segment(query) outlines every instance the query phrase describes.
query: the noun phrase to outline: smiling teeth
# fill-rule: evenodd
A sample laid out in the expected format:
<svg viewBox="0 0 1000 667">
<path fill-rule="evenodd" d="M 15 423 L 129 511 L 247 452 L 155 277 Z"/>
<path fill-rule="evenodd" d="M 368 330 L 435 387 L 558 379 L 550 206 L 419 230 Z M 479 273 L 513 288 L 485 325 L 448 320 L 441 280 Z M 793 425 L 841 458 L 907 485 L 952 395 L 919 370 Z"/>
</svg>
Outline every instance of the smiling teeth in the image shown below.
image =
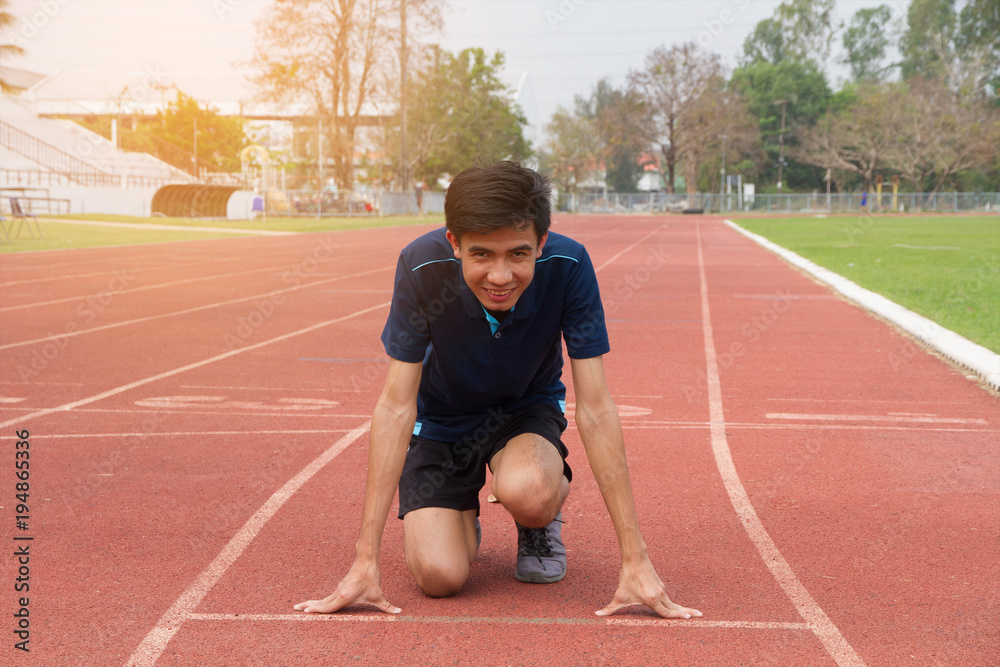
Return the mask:
<svg viewBox="0 0 1000 667">
<path fill-rule="evenodd" d="M 502 296 L 510 293 L 513 290 L 496 291 L 498 290 L 486 290 L 491 293 L 498 296 Z"/>
</svg>

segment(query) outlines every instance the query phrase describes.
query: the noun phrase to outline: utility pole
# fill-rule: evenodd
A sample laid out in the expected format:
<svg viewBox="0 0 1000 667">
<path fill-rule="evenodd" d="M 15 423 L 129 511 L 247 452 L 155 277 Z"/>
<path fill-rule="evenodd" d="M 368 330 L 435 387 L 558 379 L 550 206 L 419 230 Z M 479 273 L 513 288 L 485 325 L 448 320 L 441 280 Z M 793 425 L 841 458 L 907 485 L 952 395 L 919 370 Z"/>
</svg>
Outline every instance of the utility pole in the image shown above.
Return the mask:
<svg viewBox="0 0 1000 667">
<path fill-rule="evenodd" d="M 726 171 L 726 141 L 728 137 L 726 134 L 721 135 L 722 141 L 722 164 L 721 171 L 722 183 L 720 189 L 720 196 L 723 196 L 723 201 L 725 201 L 724 195 L 728 193 L 728 185 Z M 723 207 L 720 201 L 720 210 L 725 210 Z"/>
<path fill-rule="evenodd" d="M 401 0 L 401 29 L 400 62 L 401 85 L 400 98 L 401 146 L 402 180 L 402 190 L 405 196 L 407 216 L 412 213 L 409 196 L 409 181 L 407 147 L 407 56 L 406 33 L 406 0 Z"/>
<path fill-rule="evenodd" d="M 784 139 L 786 115 L 786 107 L 789 100 L 777 100 L 772 104 L 780 104 L 782 110 L 780 134 L 779 135 L 779 147 L 778 172 L 777 189 L 779 195 L 782 189 L 783 167 L 786 163 L 784 159 Z"/>
</svg>

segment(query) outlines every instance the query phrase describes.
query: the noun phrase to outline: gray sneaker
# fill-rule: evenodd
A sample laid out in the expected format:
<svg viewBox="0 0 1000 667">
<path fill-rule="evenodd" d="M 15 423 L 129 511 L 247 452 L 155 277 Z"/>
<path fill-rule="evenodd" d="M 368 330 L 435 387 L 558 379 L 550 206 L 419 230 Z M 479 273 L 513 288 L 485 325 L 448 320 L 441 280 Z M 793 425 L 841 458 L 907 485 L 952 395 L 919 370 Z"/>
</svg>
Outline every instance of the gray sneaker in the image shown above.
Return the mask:
<svg viewBox="0 0 1000 667">
<path fill-rule="evenodd" d="M 563 523 L 560 512 L 553 521 L 543 528 L 527 528 L 518 524 L 518 549 L 515 579 L 529 583 L 556 583 L 565 577 L 567 569 L 566 551 L 561 538 L 561 524 Z"/>
</svg>

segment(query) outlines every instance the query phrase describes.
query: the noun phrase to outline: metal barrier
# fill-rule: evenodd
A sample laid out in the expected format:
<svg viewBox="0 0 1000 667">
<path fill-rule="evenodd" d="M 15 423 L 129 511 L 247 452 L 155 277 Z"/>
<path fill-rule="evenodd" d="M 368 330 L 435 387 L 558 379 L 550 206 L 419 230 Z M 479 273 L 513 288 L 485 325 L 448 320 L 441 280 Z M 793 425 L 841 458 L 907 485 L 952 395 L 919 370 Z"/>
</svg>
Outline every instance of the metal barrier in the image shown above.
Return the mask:
<svg viewBox="0 0 1000 667">
<path fill-rule="evenodd" d="M 673 193 L 562 193 L 557 197 L 556 210 L 568 212 L 624 214 L 633 213 L 682 213 L 686 211 L 702 211 L 708 213 L 749 212 L 768 213 L 831 213 L 844 212 L 855 213 L 861 210 L 872 212 L 980 212 L 1000 211 L 1000 193 L 949 192 L 927 193 L 883 193 L 880 197 L 873 193 L 832 194 L 828 197 L 825 193 L 761 194 L 746 197 L 734 194 L 702 193 L 695 194 Z"/>
<path fill-rule="evenodd" d="M 70 213 L 70 200 L 68 199 L 33 196 L 26 196 L 15 190 L 6 193 L 0 187 L 0 213 L 6 216 L 12 215 L 9 199 L 12 196 L 16 197 L 24 212 L 35 215 L 57 215 Z"/>
<path fill-rule="evenodd" d="M 266 210 L 268 215 L 299 217 L 369 217 L 443 212 L 444 192 L 425 192 L 422 196 L 422 211 L 418 210 L 415 193 L 362 191 L 345 191 L 269 190 L 266 199 Z"/>
</svg>

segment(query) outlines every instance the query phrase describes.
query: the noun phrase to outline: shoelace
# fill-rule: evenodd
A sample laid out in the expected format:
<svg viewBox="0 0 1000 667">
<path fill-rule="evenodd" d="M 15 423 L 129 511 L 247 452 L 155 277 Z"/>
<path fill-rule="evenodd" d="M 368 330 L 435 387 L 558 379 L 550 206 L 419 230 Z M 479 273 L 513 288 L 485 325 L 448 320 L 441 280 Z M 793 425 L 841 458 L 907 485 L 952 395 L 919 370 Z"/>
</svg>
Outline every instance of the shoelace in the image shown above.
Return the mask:
<svg viewBox="0 0 1000 667">
<path fill-rule="evenodd" d="M 543 557 L 550 557 L 552 553 L 548 538 L 547 530 L 544 528 L 520 528 L 525 543 L 524 550 L 526 555 L 531 556 L 535 556 L 541 562 Z"/>
<path fill-rule="evenodd" d="M 542 557 L 550 557 L 552 554 L 548 533 L 546 527 L 537 528 L 518 527 L 524 538 L 525 544 L 525 554 L 529 556 L 535 556 L 541 562 Z M 554 521 L 561 523 L 566 523 L 557 517 Z"/>
</svg>

